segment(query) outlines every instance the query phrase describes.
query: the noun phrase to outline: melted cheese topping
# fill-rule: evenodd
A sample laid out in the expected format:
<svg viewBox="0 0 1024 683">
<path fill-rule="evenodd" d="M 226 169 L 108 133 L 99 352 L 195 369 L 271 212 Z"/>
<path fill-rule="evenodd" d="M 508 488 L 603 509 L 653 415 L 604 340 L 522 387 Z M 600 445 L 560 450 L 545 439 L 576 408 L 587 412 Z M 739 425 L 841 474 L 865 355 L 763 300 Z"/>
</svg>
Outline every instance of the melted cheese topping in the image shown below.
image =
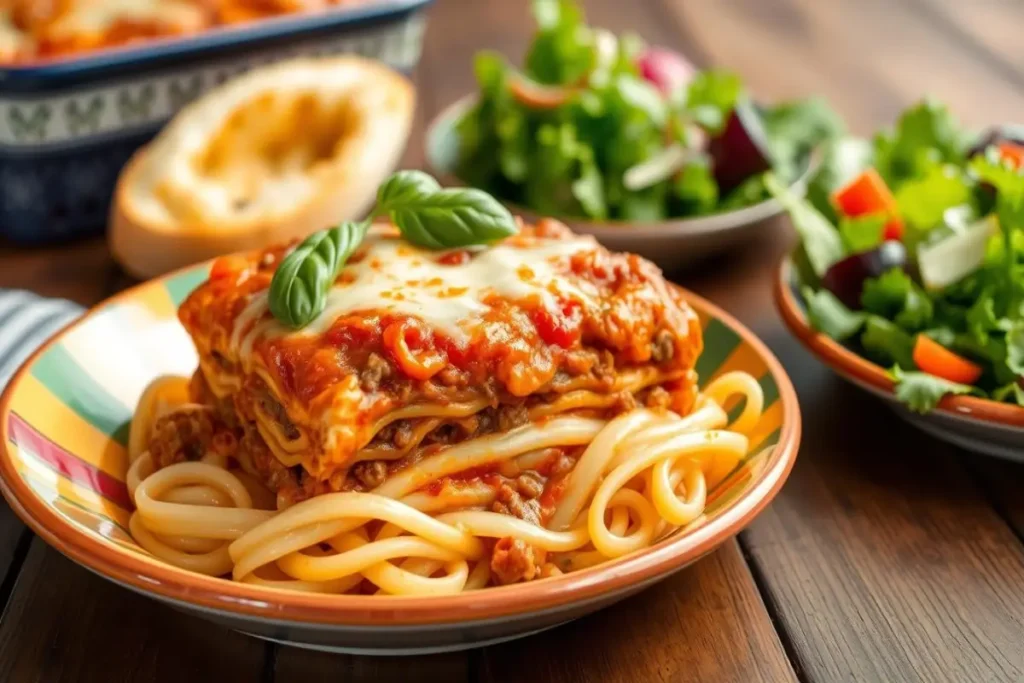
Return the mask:
<svg viewBox="0 0 1024 683">
<path fill-rule="evenodd" d="M 117 22 L 122 20 L 164 22 L 170 26 L 179 27 L 186 30 L 193 27 L 198 29 L 203 21 L 201 10 L 189 3 L 164 0 L 78 0 L 51 26 L 50 31 L 57 34 L 100 33 L 107 31 Z"/>
<path fill-rule="evenodd" d="M 293 330 L 279 324 L 270 316 L 266 292 L 256 293 L 234 323 L 231 346 L 245 364 L 251 355 L 253 343 L 260 338 L 325 334 L 339 317 L 361 311 L 387 312 L 415 317 L 458 343 L 467 341 L 474 326 L 490 308 L 485 302 L 491 295 L 515 302 L 536 297 L 545 307 L 554 308 L 559 300 L 574 299 L 587 308 L 596 306 L 596 291 L 590 283 L 565 276 L 568 258 L 575 253 L 594 249 L 597 243 L 590 237 L 552 240 L 532 238 L 521 244 L 505 244 L 475 251 L 467 263 L 448 265 L 438 262 L 446 253 L 421 250 L 398 238 L 377 233 L 369 235 L 358 252 L 362 258 L 346 267 L 329 293 L 324 311 L 303 330 Z"/>
</svg>

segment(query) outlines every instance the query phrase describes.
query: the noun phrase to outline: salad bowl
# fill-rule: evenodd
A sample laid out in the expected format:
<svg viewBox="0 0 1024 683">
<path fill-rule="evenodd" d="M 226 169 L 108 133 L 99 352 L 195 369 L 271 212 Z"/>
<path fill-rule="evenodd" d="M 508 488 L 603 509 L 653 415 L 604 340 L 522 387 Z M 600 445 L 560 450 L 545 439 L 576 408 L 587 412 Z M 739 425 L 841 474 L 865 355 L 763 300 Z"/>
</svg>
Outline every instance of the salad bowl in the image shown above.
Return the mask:
<svg viewBox="0 0 1024 683">
<path fill-rule="evenodd" d="M 746 207 L 714 214 L 685 218 L 672 218 L 655 222 L 611 220 L 596 220 L 563 216 L 558 217 L 576 233 L 592 235 L 609 249 L 636 253 L 654 262 L 667 271 L 685 267 L 747 241 L 765 228 L 767 222 L 783 213 L 783 206 L 774 198 L 769 198 Z M 476 102 L 476 95 L 467 95 L 445 108 L 429 125 L 426 136 L 426 161 L 432 173 L 447 184 L 466 185 L 465 181 L 457 175 L 456 168 L 460 142 L 456 124 Z M 810 157 L 791 188 L 792 193 L 799 195 L 805 191 L 807 181 L 813 174 L 814 158 Z M 515 214 L 534 219 L 539 216 L 527 207 L 503 200 Z"/>
<path fill-rule="evenodd" d="M 924 414 L 914 411 L 896 397 L 894 380 L 886 369 L 864 358 L 827 335 L 814 329 L 808 320 L 806 306 L 799 289 L 795 266 L 791 257 L 787 257 L 779 264 L 774 281 L 774 298 L 783 322 L 809 352 L 844 379 L 879 398 L 904 420 L 932 436 L 967 450 L 1024 463 L 1024 407 L 966 395 L 945 395 L 934 409 Z"/>
</svg>

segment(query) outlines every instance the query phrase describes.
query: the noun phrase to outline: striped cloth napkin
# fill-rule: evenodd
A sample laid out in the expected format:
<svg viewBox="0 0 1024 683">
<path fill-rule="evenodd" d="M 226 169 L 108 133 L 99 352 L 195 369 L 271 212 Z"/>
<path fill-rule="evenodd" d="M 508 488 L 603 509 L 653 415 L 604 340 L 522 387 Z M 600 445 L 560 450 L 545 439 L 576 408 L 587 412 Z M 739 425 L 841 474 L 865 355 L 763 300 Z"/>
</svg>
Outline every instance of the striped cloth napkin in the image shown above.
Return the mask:
<svg viewBox="0 0 1024 683">
<path fill-rule="evenodd" d="M 84 309 L 80 306 L 67 300 L 46 298 L 30 292 L 18 290 L 0 290 L 0 391 L 4 388 L 9 379 L 22 363 L 46 340 L 70 321 L 81 315 Z"/>
</svg>

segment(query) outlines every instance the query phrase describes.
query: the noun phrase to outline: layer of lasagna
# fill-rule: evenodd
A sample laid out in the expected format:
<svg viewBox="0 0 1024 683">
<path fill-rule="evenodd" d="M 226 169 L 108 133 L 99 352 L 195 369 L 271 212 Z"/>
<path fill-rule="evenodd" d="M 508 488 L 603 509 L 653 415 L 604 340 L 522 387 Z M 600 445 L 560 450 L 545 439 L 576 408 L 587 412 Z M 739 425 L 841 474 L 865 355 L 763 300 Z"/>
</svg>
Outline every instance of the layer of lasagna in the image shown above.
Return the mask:
<svg viewBox="0 0 1024 683">
<path fill-rule="evenodd" d="M 0 61 L 14 62 L 66 55 L 125 44 L 152 38 L 182 36 L 196 33 L 214 26 L 250 21 L 287 13 L 315 10 L 332 6 L 356 4 L 367 0 L 0 0 Z"/>
<path fill-rule="evenodd" d="M 200 457 L 212 444 L 277 493 L 280 506 L 328 491 L 372 489 L 409 463 L 450 444 L 566 414 L 608 417 L 642 404 L 688 413 L 696 396 L 694 364 L 701 350 L 701 330 L 695 314 L 652 264 L 636 256 L 610 253 L 589 237 L 576 236 L 558 222 L 546 220 L 488 248 L 427 251 L 413 247 L 388 228 L 376 227 L 348 262 L 329 293 L 325 311 L 301 331 L 284 327 L 270 315 L 267 299 L 271 278 L 288 249 L 279 248 L 217 260 L 208 278 L 183 303 L 178 316 L 196 344 L 201 363 L 191 385 L 194 409 L 167 416 L 150 449 L 158 466 Z M 486 478 L 524 495 L 505 495 L 506 506 L 541 498 L 552 476 L 572 468 L 576 452 L 537 454 L 527 481 L 478 472 L 459 474 L 462 480 Z M 542 518 L 539 501 L 531 517 Z"/>
</svg>

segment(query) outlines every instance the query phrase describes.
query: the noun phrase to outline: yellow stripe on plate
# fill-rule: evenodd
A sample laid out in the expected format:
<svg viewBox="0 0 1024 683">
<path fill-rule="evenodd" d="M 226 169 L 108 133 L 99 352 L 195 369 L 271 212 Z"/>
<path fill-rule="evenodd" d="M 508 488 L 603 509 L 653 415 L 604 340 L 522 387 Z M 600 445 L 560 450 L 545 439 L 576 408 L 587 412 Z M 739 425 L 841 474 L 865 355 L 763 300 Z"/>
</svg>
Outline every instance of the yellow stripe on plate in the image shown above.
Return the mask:
<svg viewBox="0 0 1024 683">
<path fill-rule="evenodd" d="M 120 481 L 124 481 L 128 465 L 126 449 L 80 417 L 76 412 L 60 401 L 35 377 L 27 374 L 22 377 L 11 408 L 36 430 L 65 450 L 100 469 Z"/>
<path fill-rule="evenodd" d="M 22 477 L 38 495 L 47 494 L 46 503 L 65 516 L 83 524 L 82 514 L 68 513 L 67 503 L 62 505 L 59 499 L 63 498 L 86 511 L 101 516 L 86 525 L 105 536 L 111 536 L 99 527 L 100 523 L 109 524 L 111 519 L 122 527 L 116 534 L 122 540 L 131 539 L 127 534 L 130 512 L 48 467 L 30 456 L 26 456 L 17 463 L 18 472 Z"/>
<path fill-rule="evenodd" d="M 714 373 L 711 378 L 716 378 L 728 372 L 735 371 L 745 372 L 758 379 L 766 372 L 767 366 L 751 345 L 741 342 L 739 346 L 732 352 Z"/>
<path fill-rule="evenodd" d="M 778 429 L 782 423 L 783 409 L 783 405 L 781 401 L 777 401 L 765 410 L 756 426 L 748 433 L 749 447 L 755 448 L 764 442 L 765 439 Z"/>
</svg>

